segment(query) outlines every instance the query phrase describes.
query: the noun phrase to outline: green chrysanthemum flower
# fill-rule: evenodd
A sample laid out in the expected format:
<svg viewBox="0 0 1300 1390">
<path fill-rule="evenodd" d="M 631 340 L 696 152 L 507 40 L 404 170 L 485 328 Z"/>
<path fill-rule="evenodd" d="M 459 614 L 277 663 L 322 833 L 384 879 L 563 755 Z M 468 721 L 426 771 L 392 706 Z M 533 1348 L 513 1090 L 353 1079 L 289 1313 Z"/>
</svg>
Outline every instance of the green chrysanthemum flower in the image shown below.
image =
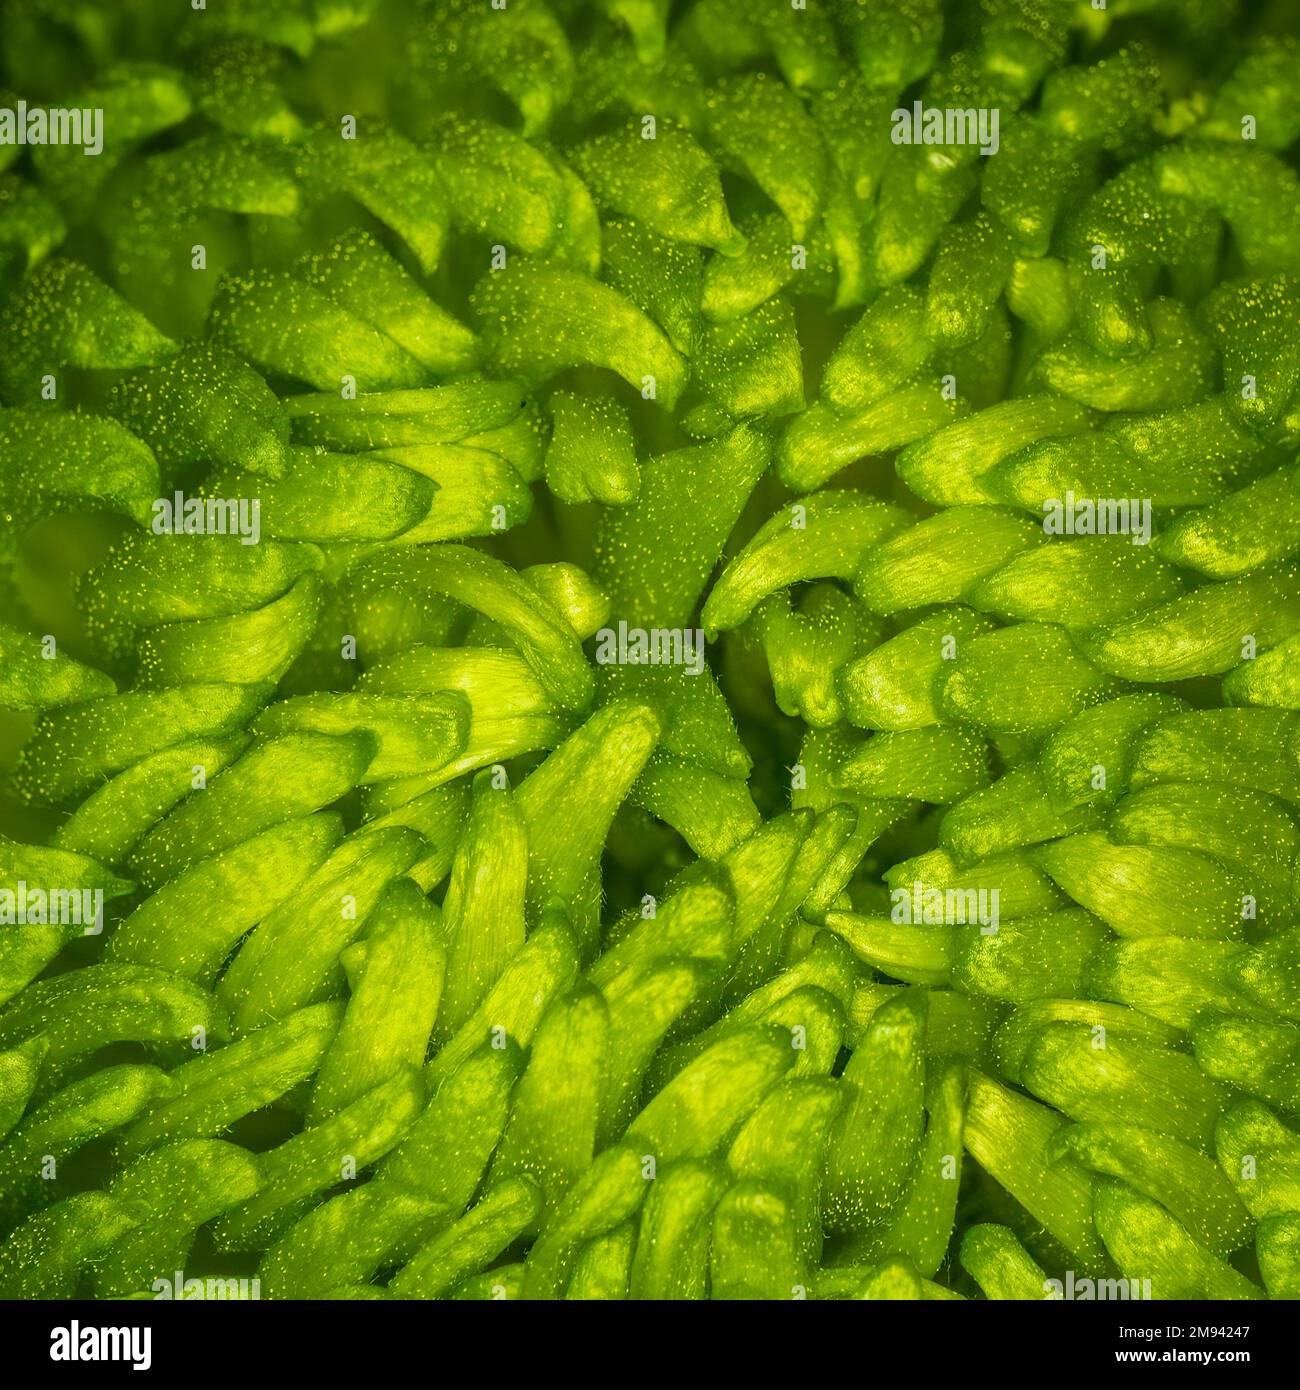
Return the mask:
<svg viewBox="0 0 1300 1390">
<path fill-rule="evenodd" d="M 1300 46 L 1283 6 L 1156 0 L 754 0 L 301 0 L 188 7 L 15 0 L 0 6 L 0 757 L 0 1295 L 26 1298 L 164 1296 L 219 1271 L 266 1297 L 431 1299 L 1032 1299 L 1106 1279 L 1160 1299 L 1300 1298 L 1300 117 Z"/>
</svg>

